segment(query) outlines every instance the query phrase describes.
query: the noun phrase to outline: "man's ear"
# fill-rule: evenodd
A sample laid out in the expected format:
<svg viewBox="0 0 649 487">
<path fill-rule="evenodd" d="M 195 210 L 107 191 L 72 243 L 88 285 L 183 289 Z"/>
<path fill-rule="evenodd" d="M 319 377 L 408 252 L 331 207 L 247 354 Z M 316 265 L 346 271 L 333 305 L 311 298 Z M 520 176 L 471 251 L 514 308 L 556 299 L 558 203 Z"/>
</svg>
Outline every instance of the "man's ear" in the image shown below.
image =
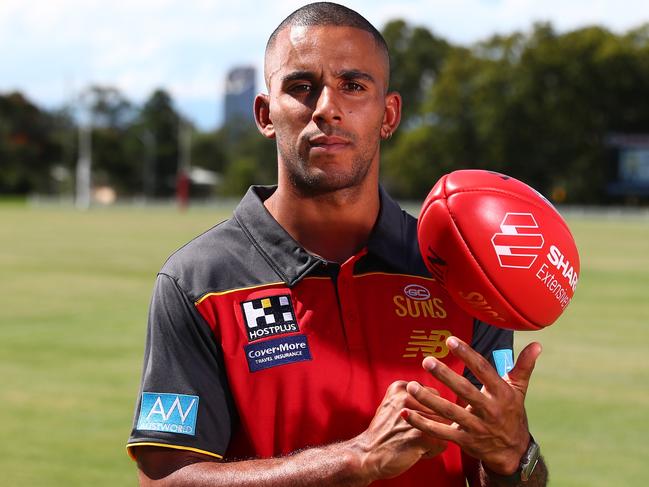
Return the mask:
<svg viewBox="0 0 649 487">
<path fill-rule="evenodd" d="M 270 117 L 270 97 L 266 94 L 259 94 L 255 97 L 254 104 L 254 111 L 255 121 L 259 131 L 266 137 L 270 139 L 275 139 L 275 133 L 274 126 Z"/>
<path fill-rule="evenodd" d="M 400 94 L 397 92 L 389 92 L 385 97 L 385 111 L 381 128 L 381 138 L 385 140 L 389 139 L 396 130 L 399 125 L 401 118 L 402 100 Z"/>
</svg>

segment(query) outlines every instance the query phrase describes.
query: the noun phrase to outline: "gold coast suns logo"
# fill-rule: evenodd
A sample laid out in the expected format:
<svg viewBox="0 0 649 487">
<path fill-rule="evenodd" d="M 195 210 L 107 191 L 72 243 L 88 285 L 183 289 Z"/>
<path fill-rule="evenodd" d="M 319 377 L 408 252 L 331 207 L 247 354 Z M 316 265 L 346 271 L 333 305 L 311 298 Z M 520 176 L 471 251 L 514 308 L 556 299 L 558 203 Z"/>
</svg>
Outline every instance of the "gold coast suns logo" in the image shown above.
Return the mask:
<svg viewBox="0 0 649 487">
<path fill-rule="evenodd" d="M 440 298 L 432 297 L 429 290 L 424 286 L 417 284 L 409 284 L 403 290 L 403 294 L 393 296 L 393 302 L 395 306 L 394 311 L 397 316 L 401 318 L 434 318 L 441 319 L 446 318 L 447 314 L 443 302 Z"/>
</svg>

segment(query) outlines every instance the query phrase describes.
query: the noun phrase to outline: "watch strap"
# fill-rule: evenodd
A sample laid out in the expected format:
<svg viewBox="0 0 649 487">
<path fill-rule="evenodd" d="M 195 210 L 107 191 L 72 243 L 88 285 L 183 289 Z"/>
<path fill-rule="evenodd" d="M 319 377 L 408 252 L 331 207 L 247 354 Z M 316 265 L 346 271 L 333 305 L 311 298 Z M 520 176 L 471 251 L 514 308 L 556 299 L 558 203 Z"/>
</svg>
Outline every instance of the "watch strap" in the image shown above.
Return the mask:
<svg viewBox="0 0 649 487">
<path fill-rule="evenodd" d="M 527 482 L 530 478 L 539 460 L 540 454 L 540 448 L 530 433 L 530 441 L 527 449 L 521 460 L 519 468 L 520 474 L 520 478 L 522 482 Z"/>
</svg>

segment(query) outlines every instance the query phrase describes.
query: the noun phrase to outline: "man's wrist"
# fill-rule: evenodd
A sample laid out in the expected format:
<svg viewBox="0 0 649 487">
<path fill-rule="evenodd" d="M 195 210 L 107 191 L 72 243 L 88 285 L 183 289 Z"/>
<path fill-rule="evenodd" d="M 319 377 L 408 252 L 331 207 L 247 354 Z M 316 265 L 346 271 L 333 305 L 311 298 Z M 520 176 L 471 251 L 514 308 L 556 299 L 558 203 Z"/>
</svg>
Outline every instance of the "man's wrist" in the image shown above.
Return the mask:
<svg viewBox="0 0 649 487">
<path fill-rule="evenodd" d="M 355 438 L 329 446 L 334 449 L 333 454 L 338 455 L 342 462 L 345 475 L 350 479 L 350 485 L 359 486 L 367 486 L 376 480 L 376 472 L 368 460 L 367 452 Z"/>
<path fill-rule="evenodd" d="M 528 433 L 525 439 L 521 442 L 517 451 L 511 453 L 507 460 L 501 458 L 501 461 L 497 463 L 488 463 L 483 461 L 481 462 L 486 471 L 492 474 L 503 477 L 507 477 L 516 474 L 520 467 L 521 460 L 525 455 L 529 446 L 530 441 L 533 439 L 531 434 Z"/>
<path fill-rule="evenodd" d="M 482 468 L 490 479 L 497 480 L 497 485 L 510 485 L 515 486 L 527 482 L 530 478 L 540 458 L 540 448 L 530 433 L 528 445 L 526 449 L 521 457 L 515 470 L 511 471 L 511 469 L 503 471 L 496 472 L 487 465 L 482 462 Z"/>
<path fill-rule="evenodd" d="M 363 434 L 336 445 L 340 447 L 339 454 L 343 456 L 346 469 L 350 476 L 356 481 L 353 485 L 369 485 L 376 480 L 378 480 L 377 470 L 370 460 L 369 450 L 363 442 Z"/>
</svg>

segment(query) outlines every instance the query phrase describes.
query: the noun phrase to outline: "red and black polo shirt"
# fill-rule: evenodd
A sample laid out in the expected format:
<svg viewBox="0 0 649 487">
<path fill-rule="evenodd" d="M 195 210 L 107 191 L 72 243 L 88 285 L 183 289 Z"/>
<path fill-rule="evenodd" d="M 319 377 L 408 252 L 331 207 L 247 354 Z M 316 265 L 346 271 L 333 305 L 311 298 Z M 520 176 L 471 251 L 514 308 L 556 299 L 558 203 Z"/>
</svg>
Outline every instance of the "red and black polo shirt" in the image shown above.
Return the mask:
<svg viewBox="0 0 649 487">
<path fill-rule="evenodd" d="M 304 250 L 271 216 L 262 204 L 275 188 L 252 187 L 228 220 L 205 232 L 172 255 L 158 274 L 150 309 L 141 389 L 128 448 L 151 445 L 196 451 L 220 458 L 260 458 L 283 455 L 302 448 L 350 439 L 367 428 L 390 383 L 396 380 L 415 380 L 438 389 L 443 396 L 455 402 L 455 394 L 424 371 L 420 365 L 426 354 L 435 356 L 479 385 L 445 347 L 445 339 L 452 334 L 466 341 L 493 362 L 492 352 L 512 349 L 513 333 L 476 321 L 459 309 L 426 270 L 417 245 L 416 219 L 406 213 L 381 189 L 381 211 L 366 248 L 342 264 L 330 263 Z M 450 445 L 447 451 L 433 459 L 423 460 L 396 479 L 376 483 L 382 485 L 465 486 L 465 472 L 458 446 Z"/>
</svg>

